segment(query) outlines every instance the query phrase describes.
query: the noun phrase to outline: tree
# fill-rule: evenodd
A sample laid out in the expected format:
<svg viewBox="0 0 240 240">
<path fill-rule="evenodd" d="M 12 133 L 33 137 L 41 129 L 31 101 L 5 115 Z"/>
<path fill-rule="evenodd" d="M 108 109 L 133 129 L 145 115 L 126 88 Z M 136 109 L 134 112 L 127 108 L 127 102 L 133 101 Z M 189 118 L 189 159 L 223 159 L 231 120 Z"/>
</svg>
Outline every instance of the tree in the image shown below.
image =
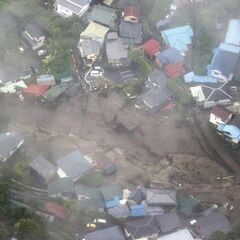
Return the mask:
<svg viewBox="0 0 240 240">
<path fill-rule="evenodd" d="M 16 208 L 10 209 L 9 213 L 8 215 L 9 219 L 12 223 L 13 224 L 17 222 L 21 219 L 27 218 L 31 218 L 31 214 L 30 213 L 26 208 L 22 207 L 18 207 Z"/>
<path fill-rule="evenodd" d="M 214 232 L 211 236 L 209 240 L 228 240 L 228 239 L 225 233 L 224 233 L 220 231 L 215 231 L 217 232 Z"/>
<path fill-rule="evenodd" d="M 0 239 L 3 240 L 9 240 L 10 239 L 9 232 L 5 229 L 0 229 Z"/>
<path fill-rule="evenodd" d="M 1 183 L 0 181 L 0 207 L 5 207 L 7 204 L 8 206 L 10 195 L 9 185 L 6 183 L 2 181 Z"/>
<path fill-rule="evenodd" d="M 30 238 L 30 239 L 34 237 L 34 236 L 37 237 L 39 233 L 39 227 L 37 223 L 33 220 L 30 218 L 22 218 L 24 219 L 20 219 L 14 226 L 14 229 L 16 232 L 18 236 L 21 240 L 26 240 L 24 239 Z"/>
</svg>

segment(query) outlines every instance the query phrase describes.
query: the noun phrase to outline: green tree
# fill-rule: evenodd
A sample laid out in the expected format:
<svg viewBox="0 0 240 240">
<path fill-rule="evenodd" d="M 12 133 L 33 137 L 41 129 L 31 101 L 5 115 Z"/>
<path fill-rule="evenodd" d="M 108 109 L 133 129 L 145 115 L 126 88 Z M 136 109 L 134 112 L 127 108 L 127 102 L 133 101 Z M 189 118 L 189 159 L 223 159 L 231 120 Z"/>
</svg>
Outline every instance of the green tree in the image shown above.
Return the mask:
<svg viewBox="0 0 240 240">
<path fill-rule="evenodd" d="M 31 214 L 30 213 L 26 208 L 22 207 L 18 207 L 16 208 L 10 209 L 8 216 L 10 221 L 13 224 L 17 222 L 21 219 L 27 218 L 31 218 Z"/>
<path fill-rule="evenodd" d="M 228 239 L 225 233 L 224 233 L 220 231 L 215 231 L 217 232 L 214 232 L 211 236 L 209 240 L 228 240 Z"/>
<path fill-rule="evenodd" d="M 26 240 L 28 238 L 38 237 L 39 233 L 39 227 L 38 225 L 33 219 L 29 218 L 22 218 L 24 219 L 20 219 L 14 226 L 14 230 L 16 231 L 18 237 L 22 240 Z"/>
<path fill-rule="evenodd" d="M 7 204 L 8 206 L 10 195 L 9 185 L 6 183 L 2 181 L 1 183 L 0 181 L 0 207 L 5 207 Z"/>
<path fill-rule="evenodd" d="M 5 229 L 0 229 L 0 239 L 3 240 L 9 240 L 10 239 L 9 232 Z"/>
</svg>

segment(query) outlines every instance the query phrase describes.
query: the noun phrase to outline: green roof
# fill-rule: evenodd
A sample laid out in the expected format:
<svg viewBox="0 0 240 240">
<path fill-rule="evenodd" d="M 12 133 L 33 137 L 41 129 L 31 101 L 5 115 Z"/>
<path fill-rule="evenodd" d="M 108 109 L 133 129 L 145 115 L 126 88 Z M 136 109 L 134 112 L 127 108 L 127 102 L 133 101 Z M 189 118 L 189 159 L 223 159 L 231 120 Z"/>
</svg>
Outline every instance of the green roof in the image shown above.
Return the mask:
<svg viewBox="0 0 240 240">
<path fill-rule="evenodd" d="M 56 85 L 52 87 L 43 94 L 43 97 L 50 101 L 52 101 L 56 99 L 58 97 L 69 87 L 66 86 Z"/>
<path fill-rule="evenodd" d="M 119 196 L 120 199 L 122 199 L 122 193 L 121 188 L 117 185 L 111 185 L 107 186 L 101 187 L 101 192 L 105 201 L 112 200 L 114 197 Z"/>
<path fill-rule="evenodd" d="M 177 196 L 176 197 L 177 201 L 178 209 L 186 215 L 188 216 L 192 214 L 194 210 L 200 203 L 200 201 L 195 198 L 194 197 L 183 193 L 177 192 Z"/>
<path fill-rule="evenodd" d="M 101 5 L 95 5 L 89 17 L 89 21 L 93 21 L 107 26 L 112 27 L 114 26 L 114 23 L 117 17 L 114 10 L 111 8 Z"/>
</svg>

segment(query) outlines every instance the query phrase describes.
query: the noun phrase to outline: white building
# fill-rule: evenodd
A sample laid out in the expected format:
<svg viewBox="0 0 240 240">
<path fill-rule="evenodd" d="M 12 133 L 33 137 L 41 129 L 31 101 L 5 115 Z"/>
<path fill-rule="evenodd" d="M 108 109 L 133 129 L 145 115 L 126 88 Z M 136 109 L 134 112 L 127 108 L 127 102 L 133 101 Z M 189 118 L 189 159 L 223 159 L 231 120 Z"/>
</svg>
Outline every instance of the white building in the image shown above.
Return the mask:
<svg viewBox="0 0 240 240">
<path fill-rule="evenodd" d="M 56 0 L 55 5 L 55 11 L 60 15 L 66 17 L 70 17 L 74 15 L 74 14 L 80 17 L 85 13 L 86 13 L 90 5 L 91 1 L 92 0 Z"/>
</svg>

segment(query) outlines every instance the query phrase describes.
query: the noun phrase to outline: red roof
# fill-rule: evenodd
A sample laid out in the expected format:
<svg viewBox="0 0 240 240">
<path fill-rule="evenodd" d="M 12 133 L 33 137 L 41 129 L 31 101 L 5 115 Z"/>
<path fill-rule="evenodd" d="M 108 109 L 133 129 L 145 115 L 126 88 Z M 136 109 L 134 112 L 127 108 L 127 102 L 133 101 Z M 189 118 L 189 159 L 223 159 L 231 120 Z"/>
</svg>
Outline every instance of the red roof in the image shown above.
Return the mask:
<svg viewBox="0 0 240 240">
<path fill-rule="evenodd" d="M 158 52 L 159 52 L 160 48 L 160 44 L 157 40 L 153 39 L 150 39 L 142 45 L 142 47 L 145 53 L 151 58 Z"/>
<path fill-rule="evenodd" d="M 132 16 L 136 18 L 139 18 L 140 14 L 140 10 L 136 7 L 132 6 L 129 6 L 125 8 L 124 11 L 124 16 L 126 17 L 130 16 L 130 17 Z"/>
<path fill-rule="evenodd" d="M 218 106 L 213 107 L 211 111 L 211 113 L 218 117 L 224 122 L 227 120 L 232 113 L 231 111 L 220 105 L 216 105 Z"/>
<path fill-rule="evenodd" d="M 184 69 L 183 68 L 182 64 L 180 63 L 176 63 L 178 64 L 168 64 L 164 66 L 164 70 L 166 75 L 169 77 L 174 78 L 178 77 L 182 74 Z"/>
<path fill-rule="evenodd" d="M 56 203 L 52 202 L 48 202 L 45 204 L 45 208 L 44 208 L 47 213 L 48 211 L 48 213 L 53 215 L 61 219 L 65 219 L 65 212 L 64 208 L 60 205 Z"/>
<path fill-rule="evenodd" d="M 172 102 L 167 103 L 166 105 L 161 108 L 161 111 L 171 111 L 175 108 L 175 104 Z"/>
<path fill-rule="evenodd" d="M 23 90 L 23 93 L 26 93 L 37 96 L 42 96 L 45 91 L 50 87 L 46 85 L 44 85 L 30 84 L 28 87 Z"/>
</svg>

